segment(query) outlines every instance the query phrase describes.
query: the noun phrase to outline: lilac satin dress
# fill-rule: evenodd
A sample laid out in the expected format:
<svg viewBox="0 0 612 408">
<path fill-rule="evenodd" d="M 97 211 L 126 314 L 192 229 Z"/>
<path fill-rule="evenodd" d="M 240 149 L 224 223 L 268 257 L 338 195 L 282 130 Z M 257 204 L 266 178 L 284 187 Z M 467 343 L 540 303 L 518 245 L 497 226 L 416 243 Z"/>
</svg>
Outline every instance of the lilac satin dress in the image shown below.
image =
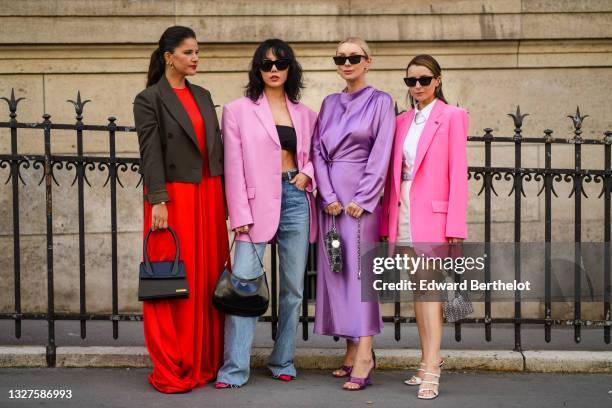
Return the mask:
<svg viewBox="0 0 612 408">
<path fill-rule="evenodd" d="M 337 273 L 330 270 L 323 237 L 330 230 L 332 218 L 322 210 L 337 200 L 346 208 L 351 200 L 365 210 L 359 222 L 361 242 L 379 242 L 380 199 L 389 163 L 395 129 L 395 118 L 394 103 L 390 95 L 369 86 L 353 93 L 342 92 L 327 96 L 322 104 L 313 138 L 313 162 L 318 191 L 319 228 L 318 235 L 317 278 L 315 333 L 324 335 L 337 336 L 356 340 L 360 337 L 379 334 L 383 327 L 378 302 L 361 302 L 361 282 L 358 269 L 358 221 L 344 212 L 336 218 L 336 224 L 343 246 L 343 272 Z M 373 271 L 363 269 L 362 276 Z"/>
</svg>

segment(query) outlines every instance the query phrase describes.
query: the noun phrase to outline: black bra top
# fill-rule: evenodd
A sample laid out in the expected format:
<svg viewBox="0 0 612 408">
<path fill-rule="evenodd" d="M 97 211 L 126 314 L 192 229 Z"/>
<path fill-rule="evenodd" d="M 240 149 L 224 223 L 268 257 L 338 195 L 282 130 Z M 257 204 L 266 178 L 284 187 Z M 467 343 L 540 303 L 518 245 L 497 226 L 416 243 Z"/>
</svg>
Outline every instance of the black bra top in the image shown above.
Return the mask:
<svg viewBox="0 0 612 408">
<path fill-rule="evenodd" d="M 280 125 L 276 125 L 276 126 L 282 150 L 286 150 L 291 152 L 296 153 L 297 139 L 295 130 L 293 127 Z"/>
</svg>

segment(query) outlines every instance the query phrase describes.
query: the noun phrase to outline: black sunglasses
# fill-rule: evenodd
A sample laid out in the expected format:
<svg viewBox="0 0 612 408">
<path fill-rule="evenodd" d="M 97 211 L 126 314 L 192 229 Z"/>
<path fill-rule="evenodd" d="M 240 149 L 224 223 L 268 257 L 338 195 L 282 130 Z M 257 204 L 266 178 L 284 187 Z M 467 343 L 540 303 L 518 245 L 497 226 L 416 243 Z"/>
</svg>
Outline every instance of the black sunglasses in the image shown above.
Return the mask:
<svg viewBox="0 0 612 408">
<path fill-rule="evenodd" d="M 368 58 L 364 55 L 353 55 L 349 56 L 334 56 L 333 59 L 335 64 L 339 66 L 344 65 L 345 65 L 347 59 L 352 66 L 361 62 L 361 58 Z"/>
<path fill-rule="evenodd" d="M 259 67 L 262 71 L 266 72 L 270 72 L 271 71 L 273 66 L 276 66 L 277 70 L 281 71 L 285 70 L 290 66 L 291 60 L 289 59 L 281 58 L 283 59 L 278 59 L 274 61 L 267 59 L 262 60 Z"/>
<path fill-rule="evenodd" d="M 435 78 L 432 76 L 424 76 L 419 78 L 415 77 L 408 77 L 404 78 L 404 82 L 408 87 L 412 87 L 416 86 L 417 80 L 421 86 L 427 86 L 431 84 L 431 81 Z"/>
</svg>

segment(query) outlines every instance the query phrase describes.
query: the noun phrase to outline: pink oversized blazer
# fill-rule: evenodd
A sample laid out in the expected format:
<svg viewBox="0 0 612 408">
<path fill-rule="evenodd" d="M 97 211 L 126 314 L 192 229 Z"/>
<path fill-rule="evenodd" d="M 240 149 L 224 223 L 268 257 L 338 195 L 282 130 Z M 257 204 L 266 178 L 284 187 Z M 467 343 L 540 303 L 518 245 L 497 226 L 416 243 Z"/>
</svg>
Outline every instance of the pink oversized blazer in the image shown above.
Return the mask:
<svg viewBox="0 0 612 408">
<path fill-rule="evenodd" d="M 222 129 L 224 141 L 224 173 L 225 189 L 231 229 L 246 225 L 252 225 L 249 233 L 255 243 L 269 242 L 275 235 L 278 228 L 280 216 L 282 187 L 281 180 L 281 146 L 272 113 L 267 99 L 263 93 L 258 101 L 254 102 L 247 97 L 237 99 L 224 106 L 222 118 Z M 310 212 L 310 242 L 315 242 L 317 229 L 315 203 L 312 192 L 316 186 L 313 167 L 310 156 L 311 140 L 316 120 L 316 113 L 301 103 L 293 104 L 287 97 L 287 107 L 297 135 L 297 146 L 296 159 L 299 171 L 309 176 L 312 182 L 306 189 Z M 237 240 L 249 241 L 248 234 L 239 234 Z"/>
<path fill-rule="evenodd" d="M 431 112 L 417 146 L 413 177 L 410 193 L 410 211 L 411 235 L 413 243 L 441 243 L 450 237 L 467 238 L 467 224 L 466 219 L 468 192 L 467 151 L 468 116 L 465 110 L 449 105 L 438 99 Z M 398 116 L 392 154 L 384 192 L 383 207 L 383 218 L 381 224 L 381 236 L 387 236 L 390 243 L 395 243 L 398 234 L 401 176 L 403 156 L 403 145 L 415 113 L 413 109 Z"/>
</svg>

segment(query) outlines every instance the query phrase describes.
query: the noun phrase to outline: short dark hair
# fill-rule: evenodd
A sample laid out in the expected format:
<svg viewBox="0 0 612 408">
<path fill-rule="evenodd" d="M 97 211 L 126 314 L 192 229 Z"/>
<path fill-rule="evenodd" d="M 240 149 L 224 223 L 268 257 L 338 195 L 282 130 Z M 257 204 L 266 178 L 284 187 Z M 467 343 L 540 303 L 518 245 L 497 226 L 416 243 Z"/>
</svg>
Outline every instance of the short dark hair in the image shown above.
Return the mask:
<svg viewBox="0 0 612 408">
<path fill-rule="evenodd" d="M 268 51 L 271 50 L 273 55 L 278 58 L 285 58 L 290 60 L 290 63 L 287 80 L 284 84 L 284 89 L 287 96 L 291 102 L 297 103 L 301 96 L 301 91 L 303 88 L 302 69 L 295 57 L 293 50 L 285 41 L 278 39 L 267 39 L 260 44 L 254 54 L 250 66 L 249 77 L 249 81 L 245 88 L 245 96 L 249 97 L 252 101 L 257 101 L 261 96 L 264 90 L 265 85 L 260 70 L 261 63 L 266 57 Z"/>
</svg>

